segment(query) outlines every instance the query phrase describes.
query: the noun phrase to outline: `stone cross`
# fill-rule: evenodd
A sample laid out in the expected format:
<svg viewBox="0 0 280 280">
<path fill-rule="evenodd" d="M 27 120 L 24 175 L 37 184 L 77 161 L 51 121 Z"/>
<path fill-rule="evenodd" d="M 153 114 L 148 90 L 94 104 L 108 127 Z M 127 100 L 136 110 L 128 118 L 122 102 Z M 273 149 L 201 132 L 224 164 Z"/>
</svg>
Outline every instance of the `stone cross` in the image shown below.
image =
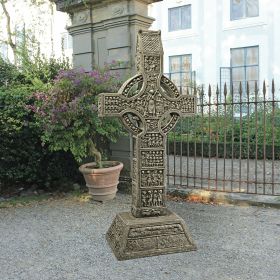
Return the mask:
<svg viewBox="0 0 280 280">
<path fill-rule="evenodd" d="M 111 116 L 120 117 L 127 128 L 133 135 L 132 201 L 132 207 L 131 212 L 118 213 L 106 235 L 108 241 L 117 258 L 121 260 L 162 254 L 196 250 L 196 247 L 189 234 L 183 219 L 166 208 L 165 200 L 166 184 L 166 135 L 176 124 L 180 117 L 193 115 L 196 110 L 196 97 L 189 95 L 180 95 L 175 85 L 163 75 L 163 49 L 161 41 L 160 32 L 150 31 L 139 31 L 137 40 L 136 75 L 123 84 L 118 93 L 104 93 L 99 96 L 98 112 L 100 116 Z"/>
<path fill-rule="evenodd" d="M 150 31 L 140 31 L 138 35 L 137 48 L 137 55 L 136 62 L 137 74 L 126 82 L 121 88 L 118 93 L 105 93 L 100 95 L 99 100 L 99 116 L 112 116 L 121 117 L 124 124 L 133 135 L 133 155 L 132 178 L 132 214 L 137 217 L 166 215 L 165 197 L 166 173 L 166 135 L 176 124 L 179 118 L 195 114 L 196 106 L 196 100 L 194 96 L 186 95 L 180 96 L 175 84 L 163 75 L 163 50 L 161 39 L 160 32 Z"/>
</svg>

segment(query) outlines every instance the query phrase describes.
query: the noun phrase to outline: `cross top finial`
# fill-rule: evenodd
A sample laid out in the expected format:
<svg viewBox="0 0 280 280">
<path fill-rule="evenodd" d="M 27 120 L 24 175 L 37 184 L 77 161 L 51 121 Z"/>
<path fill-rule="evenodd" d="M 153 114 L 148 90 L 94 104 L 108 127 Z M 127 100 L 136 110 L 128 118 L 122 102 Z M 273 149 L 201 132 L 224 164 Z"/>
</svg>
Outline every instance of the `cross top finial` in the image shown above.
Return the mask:
<svg viewBox="0 0 280 280">
<path fill-rule="evenodd" d="M 152 73 L 157 73 L 163 75 L 163 48 L 161 40 L 161 31 L 146 31 L 140 30 L 137 37 L 136 58 L 136 69 L 138 74 L 148 75 Z M 149 55 L 150 56 L 154 57 L 154 61 L 148 60 Z"/>
</svg>

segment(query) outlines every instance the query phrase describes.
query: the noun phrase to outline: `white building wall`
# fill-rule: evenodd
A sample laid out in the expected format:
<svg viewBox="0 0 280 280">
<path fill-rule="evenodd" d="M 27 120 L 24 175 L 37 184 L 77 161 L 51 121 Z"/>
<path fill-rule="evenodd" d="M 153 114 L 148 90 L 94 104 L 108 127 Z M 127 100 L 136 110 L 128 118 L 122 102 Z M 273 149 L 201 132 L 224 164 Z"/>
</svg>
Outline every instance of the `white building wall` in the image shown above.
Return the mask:
<svg viewBox="0 0 280 280">
<path fill-rule="evenodd" d="M 192 70 L 196 72 L 197 82 L 200 84 L 210 84 L 214 85 L 220 83 L 220 67 L 230 67 L 230 49 L 235 48 L 253 46 L 259 46 L 259 81 L 267 80 L 271 82 L 273 76 L 280 84 L 280 38 L 279 34 L 280 18 L 280 0 L 259 0 L 259 17 L 254 17 L 231 21 L 230 18 L 230 0 L 166 0 L 153 4 L 149 14 L 156 19 L 151 29 L 161 29 L 164 49 L 165 53 L 164 71 L 169 73 L 169 56 L 187 54 L 192 54 Z M 192 4 L 192 28 L 190 29 L 168 32 L 168 8 Z"/>
</svg>

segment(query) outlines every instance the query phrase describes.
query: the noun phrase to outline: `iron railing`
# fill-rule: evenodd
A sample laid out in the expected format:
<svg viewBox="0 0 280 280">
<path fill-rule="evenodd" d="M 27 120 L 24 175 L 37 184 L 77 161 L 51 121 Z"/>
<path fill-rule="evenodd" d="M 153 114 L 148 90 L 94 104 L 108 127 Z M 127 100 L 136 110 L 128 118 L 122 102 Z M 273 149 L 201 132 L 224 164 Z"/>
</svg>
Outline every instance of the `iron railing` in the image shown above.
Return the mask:
<svg viewBox="0 0 280 280">
<path fill-rule="evenodd" d="M 261 91 L 256 81 L 252 89 L 247 84 L 245 93 L 241 84 L 236 93 L 231 85 L 229 90 L 225 83 L 222 92 L 217 86 L 214 91 L 210 85 L 206 93 L 204 88 L 194 88 L 194 93 L 198 98 L 197 113 L 194 117 L 182 119 L 168 136 L 168 163 L 167 167 L 168 187 L 179 188 L 197 188 L 218 191 L 273 195 L 280 195 L 280 100 L 276 93 L 274 80 L 269 88 L 264 81 Z"/>
</svg>

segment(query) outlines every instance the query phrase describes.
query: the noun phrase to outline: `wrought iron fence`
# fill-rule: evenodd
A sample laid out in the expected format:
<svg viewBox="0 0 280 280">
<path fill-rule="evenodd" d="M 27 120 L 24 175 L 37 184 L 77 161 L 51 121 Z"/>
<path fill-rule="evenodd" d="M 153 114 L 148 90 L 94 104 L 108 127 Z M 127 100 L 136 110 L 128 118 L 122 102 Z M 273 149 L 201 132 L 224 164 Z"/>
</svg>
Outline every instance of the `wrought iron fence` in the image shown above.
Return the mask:
<svg viewBox="0 0 280 280">
<path fill-rule="evenodd" d="M 269 87 L 264 82 L 260 91 L 257 81 L 251 89 L 248 82 L 245 88 L 240 84 L 238 91 L 231 86 L 229 90 L 225 83 L 222 91 L 216 86 L 214 92 L 211 86 L 206 91 L 202 88 L 194 88 L 193 93 L 198 96 L 197 116 L 182 119 L 175 128 L 168 136 L 168 161 L 167 172 L 169 187 L 184 188 L 197 188 L 218 191 L 247 193 L 271 195 L 280 195 L 280 100 L 276 93 L 274 80 Z"/>
</svg>

